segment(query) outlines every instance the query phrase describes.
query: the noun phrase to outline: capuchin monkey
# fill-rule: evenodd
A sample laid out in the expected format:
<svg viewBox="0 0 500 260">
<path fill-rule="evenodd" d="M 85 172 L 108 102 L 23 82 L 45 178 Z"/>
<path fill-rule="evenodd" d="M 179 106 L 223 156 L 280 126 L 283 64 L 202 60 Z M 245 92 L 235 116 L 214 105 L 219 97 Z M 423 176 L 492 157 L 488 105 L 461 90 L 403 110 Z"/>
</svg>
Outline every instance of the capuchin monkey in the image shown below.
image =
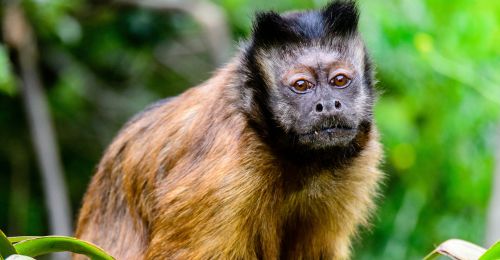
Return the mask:
<svg viewBox="0 0 500 260">
<path fill-rule="evenodd" d="M 127 123 L 106 151 L 89 186 L 80 211 L 76 236 L 96 244 L 118 259 L 349 259 L 351 241 L 360 227 L 368 224 L 382 174 L 378 167 L 382 157 L 382 149 L 373 117 L 373 106 L 376 95 L 372 65 L 357 29 L 358 11 L 355 3 L 350 1 L 334 1 L 321 10 L 284 13 L 266 12 L 257 14 L 251 37 L 234 59 L 204 83 L 177 96 L 154 104 Z"/>
</svg>

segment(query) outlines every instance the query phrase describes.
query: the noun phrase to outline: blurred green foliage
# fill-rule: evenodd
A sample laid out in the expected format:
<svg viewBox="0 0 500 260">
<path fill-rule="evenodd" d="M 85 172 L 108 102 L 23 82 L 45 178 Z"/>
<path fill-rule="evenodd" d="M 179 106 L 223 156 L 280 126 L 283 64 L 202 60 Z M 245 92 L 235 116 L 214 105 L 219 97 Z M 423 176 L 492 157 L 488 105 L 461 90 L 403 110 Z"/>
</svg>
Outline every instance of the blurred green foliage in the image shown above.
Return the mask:
<svg viewBox="0 0 500 260">
<path fill-rule="evenodd" d="M 4 93 L 5 94 L 13 95 L 15 92 L 15 85 L 11 68 L 7 51 L 5 47 L 1 43 L 0 46 L 0 92 Z"/>
<path fill-rule="evenodd" d="M 355 259 L 397 259 L 422 257 L 440 242 L 452 237 L 462 238 L 479 244 L 483 242 L 487 204 L 490 195 L 495 146 L 492 141 L 499 126 L 500 104 L 500 1 L 482 0 L 392 0 L 386 1 L 362 0 L 360 27 L 378 69 L 379 87 L 381 94 L 376 113 L 386 153 L 384 168 L 387 176 L 373 227 L 362 234 L 359 242 L 355 244 Z M 73 208 L 76 213 L 94 167 L 106 146 L 126 120 L 154 100 L 176 94 L 208 78 L 215 67 L 211 62 L 200 35 L 200 26 L 187 16 L 175 11 L 161 12 L 99 1 L 25 0 L 23 5 L 35 30 L 40 51 L 40 66 L 56 127 Z M 0 196 L 0 226 L 10 234 L 46 234 L 46 215 L 36 166 L 20 96 L 17 92 L 17 79 L 5 45 L 0 43 Z M 278 11 L 320 7 L 327 1 L 304 1 L 296 0 L 272 1 L 216 0 L 227 13 L 231 30 L 235 41 L 249 35 L 253 13 L 257 10 L 273 9 Z"/>
</svg>

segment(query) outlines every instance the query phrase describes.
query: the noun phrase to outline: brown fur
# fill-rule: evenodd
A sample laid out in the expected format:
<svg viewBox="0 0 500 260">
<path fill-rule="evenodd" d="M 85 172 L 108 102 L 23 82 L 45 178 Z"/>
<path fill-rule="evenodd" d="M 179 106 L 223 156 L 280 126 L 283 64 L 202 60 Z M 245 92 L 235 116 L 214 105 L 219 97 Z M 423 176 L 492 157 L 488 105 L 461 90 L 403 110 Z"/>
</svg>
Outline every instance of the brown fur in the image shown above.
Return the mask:
<svg viewBox="0 0 500 260">
<path fill-rule="evenodd" d="M 189 90 L 169 102 L 154 107 L 130 122 L 115 139 L 104 155 L 86 194 L 78 220 L 77 237 L 97 244 L 118 259 L 348 259 L 351 239 L 360 225 L 366 225 L 369 214 L 374 207 L 373 198 L 382 175 L 377 167 L 382 154 L 376 127 L 357 139 L 364 148 L 347 167 L 311 172 L 301 172 L 282 164 L 269 148 L 249 126 L 245 117 L 239 110 L 236 72 L 239 62 L 232 62 L 204 84 Z"/>
</svg>

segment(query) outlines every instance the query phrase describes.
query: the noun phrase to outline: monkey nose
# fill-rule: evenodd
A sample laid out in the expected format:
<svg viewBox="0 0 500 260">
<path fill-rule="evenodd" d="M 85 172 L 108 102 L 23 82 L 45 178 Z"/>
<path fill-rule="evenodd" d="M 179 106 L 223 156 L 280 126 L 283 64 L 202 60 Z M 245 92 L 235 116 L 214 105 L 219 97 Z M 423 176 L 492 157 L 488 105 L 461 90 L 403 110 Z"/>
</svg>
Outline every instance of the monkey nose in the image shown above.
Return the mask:
<svg viewBox="0 0 500 260">
<path fill-rule="evenodd" d="M 316 112 L 321 113 L 323 111 L 323 107 L 322 103 L 318 103 L 315 108 Z"/>
<path fill-rule="evenodd" d="M 341 105 L 342 106 L 340 101 L 336 100 L 335 99 L 334 105 L 336 109 L 341 109 Z"/>
<path fill-rule="evenodd" d="M 315 105 L 314 110 L 316 113 L 321 114 L 330 113 L 334 113 L 342 110 L 342 104 L 339 100 L 335 100 L 335 101 L 331 103 L 319 102 Z"/>
</svg>

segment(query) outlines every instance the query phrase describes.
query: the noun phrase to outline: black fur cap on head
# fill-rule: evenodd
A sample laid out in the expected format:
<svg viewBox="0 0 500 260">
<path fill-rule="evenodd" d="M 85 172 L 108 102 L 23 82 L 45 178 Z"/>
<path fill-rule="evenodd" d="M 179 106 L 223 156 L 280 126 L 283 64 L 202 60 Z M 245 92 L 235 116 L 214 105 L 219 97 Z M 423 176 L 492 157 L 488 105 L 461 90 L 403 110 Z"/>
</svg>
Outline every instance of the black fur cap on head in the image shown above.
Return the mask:
<svg viewBox="0 0 500 260">
<path fill-rule="evenodd" d="M 357 31 L 359 16 L 357 5 L 354 1 L 339 0 L 335 0 L 322 9 L 317 11 L 299 12 L 280 15 L 273 11 L 258 13 L 253 26 L 253 32 L 252 43 L 253 47 L 264 47 L 282 43 L 302 42 L 317 39 L 331 38 L 336 36 L 345 37 Z"/>
</svg>

